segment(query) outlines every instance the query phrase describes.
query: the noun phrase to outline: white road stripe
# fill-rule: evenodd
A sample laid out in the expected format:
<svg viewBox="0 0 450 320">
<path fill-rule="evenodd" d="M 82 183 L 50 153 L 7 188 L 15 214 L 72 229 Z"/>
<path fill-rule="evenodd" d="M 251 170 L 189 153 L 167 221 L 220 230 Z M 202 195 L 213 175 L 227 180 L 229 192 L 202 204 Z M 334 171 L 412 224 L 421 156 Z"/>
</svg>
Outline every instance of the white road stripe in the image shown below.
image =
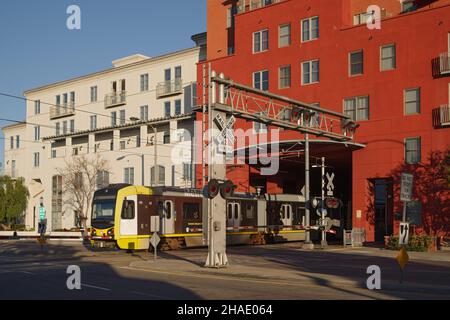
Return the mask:
<svg viewBox="0 0 450 320">
<path fill-rule="evenodd" d="M 92 288 L 105 291 L 111 291 L 111 289 L 100 287 L 86 284 L 82 283 L 82 286 L 89 287 L 87 288 Z"/>
</svg>

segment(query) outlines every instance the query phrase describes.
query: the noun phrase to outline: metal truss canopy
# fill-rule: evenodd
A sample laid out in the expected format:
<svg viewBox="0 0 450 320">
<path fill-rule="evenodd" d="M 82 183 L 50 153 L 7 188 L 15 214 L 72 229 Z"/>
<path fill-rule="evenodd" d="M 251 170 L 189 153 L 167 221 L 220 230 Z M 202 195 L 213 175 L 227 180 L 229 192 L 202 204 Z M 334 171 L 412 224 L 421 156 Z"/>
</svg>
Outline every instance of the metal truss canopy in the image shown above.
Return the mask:
<svg viewBox="0 0 450 320">
<path fill-rule="evenodd" d="M 212 103 L 211 108 L 237 116 L 237 117 L 286 129 L 328 138 L 332 140 L 341 142 L 352 141 L 355 131 L 359 125 L 343 114 L 322 108 L 289 98 L 235 83 L 235 82 L 218 77 L 212 77 Z M 219 89 L 217 102 L 217 84 Z"/>
</svg>

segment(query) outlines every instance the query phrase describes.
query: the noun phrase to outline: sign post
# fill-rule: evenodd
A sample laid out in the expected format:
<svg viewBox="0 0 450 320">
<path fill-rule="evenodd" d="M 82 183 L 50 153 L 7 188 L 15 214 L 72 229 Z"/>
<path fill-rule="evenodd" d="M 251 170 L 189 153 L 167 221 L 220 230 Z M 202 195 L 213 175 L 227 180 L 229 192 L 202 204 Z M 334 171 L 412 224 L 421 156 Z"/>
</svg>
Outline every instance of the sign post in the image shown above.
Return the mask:
<svg viewBox="0 0 450 320">
<path fill-rule="evenodd" d="M 401 178 L 401 188 L 400 199 L 404 204 L 403 209 L 403 213 L 402 222 L 406 222 L 406 212 L 407 202 L 411 201 L 413 184 L 413 175 L 406 173 L 402 173 Z"/>
<path fill-rule="evenodd" d="M 150 231 L 153 232 L 153 236 L 150 238 L 150 242 L 151 244 L 154 248 L 154 260 L 158 259 L 157 258 L 157 248 L 160 241 L 161 240 L 158 234 L 160 227 L 160 217 L 158 216 L 151 216 L 151 218 Z"/>
</svg>

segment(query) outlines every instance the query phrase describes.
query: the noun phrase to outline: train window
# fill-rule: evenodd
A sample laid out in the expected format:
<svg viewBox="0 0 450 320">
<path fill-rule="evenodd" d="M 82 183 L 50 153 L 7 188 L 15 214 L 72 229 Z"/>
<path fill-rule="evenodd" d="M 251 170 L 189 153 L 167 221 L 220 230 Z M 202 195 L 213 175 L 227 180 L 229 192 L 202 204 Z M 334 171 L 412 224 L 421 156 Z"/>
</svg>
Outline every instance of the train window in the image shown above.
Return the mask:
<svg viewBox="0 0 450 320">
<path fill-rule="evenodd" d="M 287 210 L 287 219 L 290 219 L 291 218 L 291 214 L 292 208 L 289 204 L 286 208 Z"/>
<path fill-rule="evenodd" d="M 246 207 L 246 215 L 247 219 L 253 219 L 254 217 L 254 206 L 250 204 L 249 203 Z"/>
<path fill-rule="evenodd" d="M 159 201 L 157 207 L 157 214 L 161 217 L 163 217 L 164 211 L 164 205 L 162 201 Z"/>
<path fill-rule="evenodd" d="M 286 211 L 285 213 L 286 207 L 284 206 L 282 206 L 281 211 L 281 218 L 284 219 L 286 218 Z"/>
<path fill-rule="evenodd" d="M 239 204 L 235 203 L 234 206 L 235 206 L 234 211 L 234 219 L 237 220 L 239 219 L 240 213 L 240 208 Z"/>
<path fill-rule="evenodd" d="M 230 220 L 233 218 L 232 213 L 233 204 L 228 204 L 227 209 L 227 213 L 229 221 Z"/>
<path fill-rule="evenodd" d="M 201 219 L 200 210 L 200 205 L 197 203 L 184 203 L 183 206 L 183 211 L 184 219 L 189 220 L 197 220 Z"/>
<path fill-rule="evenodd" d="M 166 217 L 167 219 L 171 219 L 172 213 L 172 202 L 170 201 L 166 201 L 165 208 Z"/>
<path fill-rule="evenodd" d="M 121 218 L 124 219 L 131 220 L 135 218 L 135 205 L 134 201 L 126 200 L 123 203 L 122 213 L 121 214 Z"/>
</svg>

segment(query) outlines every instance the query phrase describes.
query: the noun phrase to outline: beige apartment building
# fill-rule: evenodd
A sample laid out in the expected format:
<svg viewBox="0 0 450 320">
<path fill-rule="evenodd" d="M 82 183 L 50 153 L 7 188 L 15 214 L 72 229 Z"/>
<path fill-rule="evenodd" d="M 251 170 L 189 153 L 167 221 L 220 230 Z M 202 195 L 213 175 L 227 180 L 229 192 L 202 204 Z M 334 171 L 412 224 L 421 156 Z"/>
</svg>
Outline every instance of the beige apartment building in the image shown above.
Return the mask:
<svg viewBox="0 0 450 320">
<path fill-rule="evenodd" d="M 28 228 L 37 228 L 40 204 L 45 206 L 49 230 L 71 229 L 77 225 L 77 216 L 64 200 L 63 178 L 57 172 L 75 158 L 83 156 L 90 158 L 99 156 L 107 161 L 109 170 L 98 176 L 97 183 L 99 188 L 109 184 L 119 183 L 192 187 L 195 174 L 194 157 L 195 115 L 191 112 L 196 102 L 196 67 L 204 49 L 199 46 L 152 58 L 138 54 L 113 61 L 110 69 L 29 90 L 24 93 L 27 100 L 25 122 L 4 127 L 5 145 L 4 173 L 13 177 L 23 177 L 31 193 L 24 221 Z"/>
</svg>

